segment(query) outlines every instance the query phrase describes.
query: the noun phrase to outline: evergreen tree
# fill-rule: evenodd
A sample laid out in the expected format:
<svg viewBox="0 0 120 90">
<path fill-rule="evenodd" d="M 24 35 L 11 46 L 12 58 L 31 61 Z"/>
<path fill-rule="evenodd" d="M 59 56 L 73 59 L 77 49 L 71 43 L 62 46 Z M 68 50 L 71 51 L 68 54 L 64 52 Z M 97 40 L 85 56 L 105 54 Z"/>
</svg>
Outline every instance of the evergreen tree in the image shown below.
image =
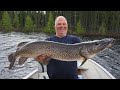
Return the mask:
<svg viewBox="0 0 120 90">
<path fill-rule="evenodd" d="M 47 26 L 45 28 L 44 32 L 46 33 L 53 34 L 55 30 L 54 29 L 54 21 L 52 13 L 50 11 L 49 16 Z"/>
<path fill-rule="evenodd" d="M 1 20 L 0 23 L 0 32 L 2 29 Z"/>
<path fill-rule="evenodd" d="M 33 27 L 34 27 L 33 23 L 29 15 L 27 15 L 25 22 L 24 32 L 29 32 L 33 31 Z"/>
<path fill-rule="evenodd" d="M 2 15 L 1 25 L 2 29 L 2 31 L 7 32 L 13 30 L 12 24 L 11 23 L 11 19 L 7 11 L 4 11 Z"/>
<path fill-rule="evenodd" d="M 80 20 L 77 22 L 76 28 L 77 34 L 80 34 L 81 35 L 85 33 L 85 30 L 82 26 Z"/>
<path fill-rule="evenodd" d="M 106 27 L 104 22 L 102 22 L 101 27 L 100 25 L 99 31 L 102 35 L 106 35 Z"/>
<path fill-rule="evenodd" d="M 19 31 L 23 31 L 24 29 L 26 16 L 27 16 L 26 11 L 19 11 L 19 16 L 18 14 L 19 18 L 20 28 L 21 30 Z"/>
<path fill-rule="evenodd" d="M 17 12 L 14 13 L 13 25 L 15 29 L 18 29 L 20 25 L 19 22 L 19 18 Z"/>
</svg>

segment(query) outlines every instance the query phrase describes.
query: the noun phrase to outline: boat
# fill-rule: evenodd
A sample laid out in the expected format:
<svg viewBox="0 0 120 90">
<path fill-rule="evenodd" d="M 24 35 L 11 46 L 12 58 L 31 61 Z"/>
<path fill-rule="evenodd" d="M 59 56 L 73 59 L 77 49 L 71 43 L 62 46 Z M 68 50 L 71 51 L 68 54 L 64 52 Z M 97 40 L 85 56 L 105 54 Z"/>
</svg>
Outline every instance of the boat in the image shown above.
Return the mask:
<svg viewBox="0 0 120 90">
<path fill-rule="evenodd" d="M 79 62 L 78 66 L 78 75 L 79 79 L 117 79 L 103 67 L 99 64 L 93 60 L 91 59 L 87 60 L 84 64 L 85 65 L 79 66 L 80 64 Z M 47 74 L 46 66 L 45 66 L 41 64 L 38 64 L 42 66 L 40 67 L 39 65 L 38 69 L 35 70 L 30 73 L 21 79 L 49 79 L 49 78 Z"/>
</svg>

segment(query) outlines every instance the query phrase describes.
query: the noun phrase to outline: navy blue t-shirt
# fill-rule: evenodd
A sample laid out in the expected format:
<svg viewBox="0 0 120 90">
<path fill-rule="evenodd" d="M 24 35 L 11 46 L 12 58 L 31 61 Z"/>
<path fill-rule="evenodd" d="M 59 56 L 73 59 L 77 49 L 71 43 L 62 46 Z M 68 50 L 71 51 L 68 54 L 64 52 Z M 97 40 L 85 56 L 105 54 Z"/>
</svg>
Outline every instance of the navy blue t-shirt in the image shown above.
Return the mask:
<svg viewBox="0 0 120 90">
<path fill-rule="evenodd" d="M 47 66 L 47 73 L 50 79 L 78 79 L 78 76 L 76 72 L 77 70 L 77 61 L 73 61 L 69 62 L 56 60 L 54 59 L 50 59 L 50 61 L 48 65 Z M 56 37 L 58 36 L 53 36 L 49 38 L 48 38 L 45 40 L 59 42 L 61 43 L 72 44 L 81 42 L 80 38 L 76 36 L 72 35 L 66 35 L 66 36 L 62 38 Z"/>
</svg>

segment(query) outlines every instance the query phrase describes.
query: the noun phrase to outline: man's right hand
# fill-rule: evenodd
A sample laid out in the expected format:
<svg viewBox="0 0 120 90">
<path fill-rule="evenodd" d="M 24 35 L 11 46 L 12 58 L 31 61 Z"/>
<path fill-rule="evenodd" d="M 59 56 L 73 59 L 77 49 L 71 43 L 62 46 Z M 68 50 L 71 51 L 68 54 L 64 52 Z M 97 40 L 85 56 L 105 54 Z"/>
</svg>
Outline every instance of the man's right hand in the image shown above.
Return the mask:
<svg viewBox="0 0 120 90">
<path fill-rule="evenodd" d="M 37 60 L 38 62 L 42 62 L 40 63 L 47 65 L 49 63 L 49 59 L 50 57 L 46 55 L 43 54 L 38 56 L 34 59 Z"/>
</svg>

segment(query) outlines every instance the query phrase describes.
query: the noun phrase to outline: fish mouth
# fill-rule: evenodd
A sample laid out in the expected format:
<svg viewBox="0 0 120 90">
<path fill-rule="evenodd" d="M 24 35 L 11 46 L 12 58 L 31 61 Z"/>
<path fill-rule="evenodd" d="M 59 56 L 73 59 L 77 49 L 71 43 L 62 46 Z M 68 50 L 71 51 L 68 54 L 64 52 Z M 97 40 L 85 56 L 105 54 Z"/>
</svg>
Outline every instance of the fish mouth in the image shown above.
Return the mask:
<svg viewBox="0 0 120 90">
<path fill-rule="evenodd" d="M 110 47 L 114 44 L 116 40 L 114 39 L 112 39 L 110 43 L 109 43 L 107 47 L 109 48 Z"/>
<path fill-rule="evenodd" d="M 102 45 L 101 45 L 97 47 L 101 50 L 105 48 L 109 48 L 114 44 L 116 40 L 112 38 L 108 39 L 109 41 L 106 42 Z"/>
</svg>

